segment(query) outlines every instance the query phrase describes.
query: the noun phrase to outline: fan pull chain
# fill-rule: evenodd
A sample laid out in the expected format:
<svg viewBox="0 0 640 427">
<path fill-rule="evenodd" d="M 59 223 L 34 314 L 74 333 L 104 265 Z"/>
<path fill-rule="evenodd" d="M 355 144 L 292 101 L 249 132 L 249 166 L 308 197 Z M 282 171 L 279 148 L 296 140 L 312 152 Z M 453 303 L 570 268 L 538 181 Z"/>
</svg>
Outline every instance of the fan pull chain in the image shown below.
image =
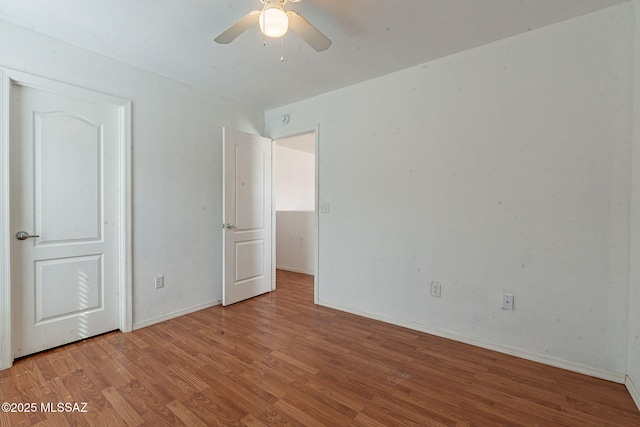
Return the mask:
<svg viewBox="0 0 640 427">
<path fill-rule="evenodd" d="M 281 41 L 280 45 L 281 55 L 280 61 L 283 62 L 284 62 L 284 56 L 283 47 L 283 43 L 284 37 L 280 37 L 280 41 Z"/>
<path fill-rule="evenodd" d="M 269 2 L 268 0 L 267 1 L 261 0 L 263 3 L 263 7 L 262 12 L 259 17 L 259 19 L 262 19 L 261 25 L 264 26 L 264 12 L 266 9 Z M 263 47 L 266 47 L 266 37 L 264 33 L 264 32 L 261 31 L 262 35 L 262 39 Z"/>
</svg>

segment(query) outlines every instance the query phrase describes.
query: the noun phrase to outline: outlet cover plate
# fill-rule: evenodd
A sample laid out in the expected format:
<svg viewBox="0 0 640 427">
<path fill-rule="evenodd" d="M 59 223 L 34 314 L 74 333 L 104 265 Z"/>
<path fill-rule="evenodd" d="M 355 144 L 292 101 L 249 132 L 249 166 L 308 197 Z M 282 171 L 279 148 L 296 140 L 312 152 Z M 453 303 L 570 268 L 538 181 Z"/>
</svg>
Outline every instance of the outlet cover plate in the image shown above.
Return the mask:
<svg viewBox="0 0 640 427">
<path fill-rule="evenodd" d="M 441 284 L 437 282 L 431 282 L 431 295 L 434 297 L 440 298 L 441 296 Z"/>
<path fill-rule="evenodd" d="M 513 310 L 514 308 L 514 298 L 513 294 L 503 293 L 502 296 L 502 309 L 505 310 Z"/>
<path fill-rule="evenodd" d="M 155 287 L 155 289 L 159 289 L 164 287 L 164 276 L 162 275 L 158 276 L 156 276 L 154 281 Z"/>
</svg>

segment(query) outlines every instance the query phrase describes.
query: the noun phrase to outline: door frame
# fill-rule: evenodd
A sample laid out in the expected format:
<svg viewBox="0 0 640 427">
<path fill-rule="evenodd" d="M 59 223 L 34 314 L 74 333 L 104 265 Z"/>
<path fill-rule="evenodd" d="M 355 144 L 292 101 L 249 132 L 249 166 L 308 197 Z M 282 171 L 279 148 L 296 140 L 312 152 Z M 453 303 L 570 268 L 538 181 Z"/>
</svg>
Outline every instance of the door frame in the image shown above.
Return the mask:
<svg viewBox="0 0 640 427">
<path fill-rule="evenodd" d="M 319 176 L 319 124 L 309 126 L 280 132 L 277 132 L 273 135 L 267 136 L 272 139 L 272 144 L 275 145 L 277 140 L 293 137 L 304 134 L 314 133 L 315 163 L 315 187 L 314 236 L 315 240 L 314 245 L 315 252 L 314 257 L 314 304 L 319 304 L 319 288 L 320 284 L 319 263 L 320 242 L 319 235 Z M 275 277 L 276 273 L 276 219 L 275 202 L 277 195 L 275 192 L 275 165 L 273 163 L 276 157 L 272 155 L 272 237 L 272 271 L 273 289 L 275 289 L 276 283 Z"/>
<path fill-rule="evenodd" d="M 10 368 L 13 362 L 12 333 L 11 266 L 11 243 L 13 236 L 11 228 L 11 172 L 9 163 L 10 141 L 10 103 L 13 84 L 64 95 L 72 95 L 77 99 L 117 108 L 119 118 L 118 157 L 118 166 L 119 254 L 118 266 L 119 314 L 119 329 L 125 333 L 133 330 L 132 313 L 132 280 L 131 183 L 131 101 L 14 70 L 0 67 L 0 251 L 0 370 Z"/>
</svg>

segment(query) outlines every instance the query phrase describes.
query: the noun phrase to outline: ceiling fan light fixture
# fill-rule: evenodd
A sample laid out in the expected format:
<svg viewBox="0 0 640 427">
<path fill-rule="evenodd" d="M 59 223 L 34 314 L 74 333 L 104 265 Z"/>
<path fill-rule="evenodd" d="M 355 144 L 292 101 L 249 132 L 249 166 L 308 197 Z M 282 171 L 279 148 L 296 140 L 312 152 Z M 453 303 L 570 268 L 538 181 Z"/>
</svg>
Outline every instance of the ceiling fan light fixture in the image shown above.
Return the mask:
<svg viewBox="0 0 640 427">
<path fill-rule="evenodd" d="M 288 16 L 280 6 L 276 6 L 266 8 L 260 13 L 259 22 L 260 28 L 264 35 L 275 38 L 283 36 L 288 31 Z"/>
</svg>

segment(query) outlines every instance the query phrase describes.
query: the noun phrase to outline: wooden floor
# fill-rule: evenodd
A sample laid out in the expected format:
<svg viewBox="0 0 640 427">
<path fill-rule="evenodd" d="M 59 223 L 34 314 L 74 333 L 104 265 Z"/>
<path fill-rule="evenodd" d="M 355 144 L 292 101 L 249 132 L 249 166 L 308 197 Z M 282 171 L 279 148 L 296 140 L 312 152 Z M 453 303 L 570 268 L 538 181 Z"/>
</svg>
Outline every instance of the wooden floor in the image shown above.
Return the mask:
<svg viewBox="0 0 640 427">
<path fill-rule="evenodd" d="M 35 413 L 0 413 L 0 426 L 66 425 L 129 426 L 145 425 L 228 426 L 296 425 L 359 426 L 615 426 L 640 426 L 640 414 L 624 386 L 313 305 L 312 277 L 278 271 L 278 291 L 226 308 L 219 306 L 129 333 L 115 332 L 18 360 L 10 370 L 0 371 L 0 394 L 3 402 L 35 405 Z M 47 412 L 42 409 L 74 409 L 88 412 Z M 67 407 L 58 408 L 56 403 L 70 403 Z"/>
</svg>

